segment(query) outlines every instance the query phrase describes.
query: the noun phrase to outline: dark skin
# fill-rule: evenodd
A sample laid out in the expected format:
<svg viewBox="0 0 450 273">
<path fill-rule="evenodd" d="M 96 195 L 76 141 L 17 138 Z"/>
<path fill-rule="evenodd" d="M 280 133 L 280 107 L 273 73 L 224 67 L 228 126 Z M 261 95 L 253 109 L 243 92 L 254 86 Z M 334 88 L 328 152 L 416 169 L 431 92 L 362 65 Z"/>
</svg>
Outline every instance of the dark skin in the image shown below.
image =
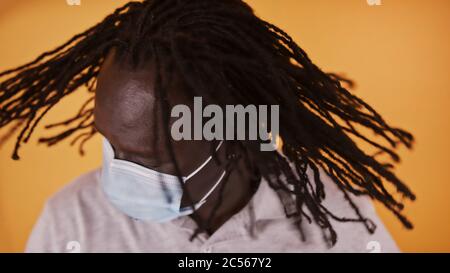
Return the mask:
<svg viewBox="0 0 450 273">
<path fill-rule="evenodd" d="M 95 101 L 95 127 L 113 146 L 116 158 L 133 162 L 154 170 L 169 174 L 176 175 L 176 170 L 167 148 L 168 140 L 172 144 L 178 165 L 183 176 L 187 176 L 205 161 L 210 155 L 211 145 L 210 141 L 196 140 L 187 140 L 175 141 L 171 138 L 167 139 L 162 124 L 162 115 L 159 110 L 155 116 L 154 107 L 158 107 L 158 103 L 155 99 L 155 67 L 150 61 L 133 70 L 128 64 L 128 59 L 117 60 L 115 51 L 111 51 L 103 64 L 98 80 Z M 211 224 L 207 231 L 211 235 L 232 216 L 246 205 L 254 193 L 251 183 L 253 177 L 245 165 L 244 160 L 240 160 L 236 170 L 230 173 L 229 179 L 223 192 L 222 203 L 215 216 L 211 220 Z M 199 201 L 211 188 L 225 169 L 212 160 L 196 175 L 185 184 L 187 190 L 194 202 Z M 169 101 L 171 105 L 179 104 L 192 105 L 194 99 L 188 95 L 180 77 L 174 74 L 167 89 Z M 198 217 L 197 221 L 207 221 L 219 197 L 220 184 L 207 199 L 207 202 L 197 212 Z M 225 149 L 219 148 L 218 157 L 221 162 L 225 162 Z M 186 192 L 182 197 L 181 207 L 189 206 Z M 155 132 L 154 128 L 155 117 L 158 121 Z"/>
</svg>

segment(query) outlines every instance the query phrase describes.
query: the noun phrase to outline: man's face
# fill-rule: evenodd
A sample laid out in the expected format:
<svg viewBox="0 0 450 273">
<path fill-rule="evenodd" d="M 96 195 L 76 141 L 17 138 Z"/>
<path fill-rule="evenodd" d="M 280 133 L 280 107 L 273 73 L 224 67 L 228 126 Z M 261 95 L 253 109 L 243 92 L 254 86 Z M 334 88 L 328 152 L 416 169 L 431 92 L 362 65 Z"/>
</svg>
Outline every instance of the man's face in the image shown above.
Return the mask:
<svg viewBox="0 0 450 273">
<path fill-rule="evenodd" d="M 168 141 L 171 141 L 177 161 L 183 176 L 188 175 L 203 163 L 210 155 L 210 143 L 206 141 L 174 141 L 171 136 L 167 136 L 162 119 L 162 113 L 160 105 L 155 95 L 155 66 L 150 64 L 134 69 L 116 61 L 113 50 L 106 59 L 102 67 L 98 80 L 95 101 L 95 126 L 102 135 L 109 140 L 115 151 L 115 158 L 130 161 L 151 169 L 161 172 L 175 175 L 176 172 L 167 147 Z M 223 170 L 212 160 L 204 169 L 187 184 L 188 190 L 195 201 L 199 200 L 211 187 Z M 185 88 L 175 76 L 166 90 L 171 106 L 178 104 L 192 105 L 193 99 L 186 95 Z M 169 126 L 173 123 L 171 119 Z"/>
</svg>

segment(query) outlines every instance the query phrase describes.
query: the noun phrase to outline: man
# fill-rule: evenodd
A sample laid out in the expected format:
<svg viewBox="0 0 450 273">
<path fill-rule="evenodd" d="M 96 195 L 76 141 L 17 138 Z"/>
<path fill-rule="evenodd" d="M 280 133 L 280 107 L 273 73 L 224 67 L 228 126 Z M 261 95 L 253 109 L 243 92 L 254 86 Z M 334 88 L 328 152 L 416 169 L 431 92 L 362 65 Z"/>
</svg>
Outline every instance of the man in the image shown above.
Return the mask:
<svg viewBox="0 0 450 273">
<path fill-rule="evenodd" d="M 408 229 L 413 226 L 401 213 L 403 206 L 385 187 L 389 184 L 405 197 L 413 200 L 415 196 L 391 170 L 391 165 L 382 163 L 355 144 L 357 138 L 398 162 L 399 158 L 392 148 L 399 142 L 411 147 L 413 137 L 408 132 L 392 127 L 372 108 L 340 85 L 349 81 L 333 74 L 326 74 L 313 64 L 304 51 L 281 29 L 256 17 L 249 6 L 238 0 L 156 0 L 128 3 L 93 27 L 54 50 L 45 53 L 29 64 L 1 73 L 4 78 L 0 86 L 0 127 L 17 121 L 21 128 L 12 157 L 17 160 L 21 143 L 26 142 L 45 114 L 63 98 L 85 85 L 95 94 L 73 118 L 51 126 L 69 126 L 62 133 L 39 141 L 52 145 L 75 134 L 81 146 L 98 132 L 104 137 L 102 168 L 80 177 L 49 200 L 28 242 L 27 252 L 63 252 L 75 240 L 81 252 L 263 252 L 365 251 L 375 242 L 384 251 L 397 251 L 397 247 L 377 217 L 369 199 L 383 203 Z M 176 105 L 187 105 L 190 109 L 197 96 L 207 105 L 216 105 L 223 110 L 229 105 L 279 106 L 278 124 L 257 124 L 258 128 L 268 127 L 273 142 L 279 134 L 283 146 L 278 150 L 263 152 L 260 148 L 265 139 L 241 139 L 231 138 L 175 140 L 171 131 L 177 120 L 171 113 Z M 369 129 L 389 143 L 391 147 L 382 146 L 378 140 L 365 136 L 361 127 Z M 247 124 L 244 135 L 250 135 L 251 125 Z"/>
</svg>

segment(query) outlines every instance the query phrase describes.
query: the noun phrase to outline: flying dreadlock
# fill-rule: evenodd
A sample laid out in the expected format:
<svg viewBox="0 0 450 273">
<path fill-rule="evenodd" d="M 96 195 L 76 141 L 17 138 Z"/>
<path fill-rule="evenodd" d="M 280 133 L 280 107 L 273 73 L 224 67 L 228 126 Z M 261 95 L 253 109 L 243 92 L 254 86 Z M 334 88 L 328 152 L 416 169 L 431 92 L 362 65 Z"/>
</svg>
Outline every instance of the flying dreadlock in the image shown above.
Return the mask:
<svg viewBox="0 0 450 273">
<path fill-rule="evenodd" d="M 303 219 L 316 223 L 322 230 L 326 241 L 334 245 L 338 237 L 329 220 L 361 222 L 371 234 L 375 228 L 374 224 L 362 215 L 350 195 L 365 195 L 384 204 L 408 228 L 412 228 L 410 221 L 402 214 L 403 204 L 398 198 L 415 199 L 414 193 L 393 173 L 391 164 L 382 163 L 356 145 L 358 140 L 387 155 L 396 163 L 401 159 L 394 150 L 400 143 L 411 149 L 414 136 L 403 130 L 391 127 L 372 107 L 343 87 L 352 82 L 335 74 L 327 74 L 317 67 L 291 37 L 281 29 L 257 17 L 249 6 L 240 0 L 148 0 L 141 2 L 131 2 L 118 9 L 98 24 L 53 50 L 44 53 L 30 63 L 0 73 L 0 128 L 10 125 L 19 130 L 12 158 L 17 161 L 21 144 L 26 143 L 41 120 L 60 100 L 84 86 L 93 93 L 102 62 L 113 47 L 120 54 L 130 54 L 134 64 L 152 60 L 157 66 L 157 98 L 163 111 L 167 137 L 169 111 L 164 85 L 166 76 L 176 69 L 188 86 L 192 95 L 203 96 L 218 104 L 267 105 L 280 105 L 280 134 L 283 144 L 281 152 L 260 152 L 258 142 L 242 141 L 226 143 L 228 157 L 225 168 L 230 172 L 241 157 L 282 196 L 294 196 L 296 210 L 285 214 L 290 217 L 296 217 L 300 232 Z M 66 126 L 62 132 L 51 137 L 40 138 L 39 142 L 51 146 L 74 135 L 72 143 L 80 141 L 80 147 L 96 133 L 93 123 L 93 107 L 90 98 L 73 118 L 46 127 Z M 320 172 L 322 171 L 333 180 L 357 216 L 352 218 L 336 216 L 322 204 L 325 194 Z M 364 130 L 373 132 L 375 136 L 371 139 L 363 134 Z M 169 150 L 176 167 L 175 155 L 169 143 Z M 314 172 L 310 179 L 306 174 L 307 168 Z M 207 223 L 200 226 L 196 233 L 207 227 Z M 400 197 L 395 197 L 390 187 L 394 188 Z M 226 181 L 220 188 L 221 193 L 226 186 Z M 241 151 L 240 156 L 235 156 L 237 150 Z M 220 207 L 221 199 L 215 207 Z M 178 167 L 177 174 L 181 177 Z"/>
</svg>

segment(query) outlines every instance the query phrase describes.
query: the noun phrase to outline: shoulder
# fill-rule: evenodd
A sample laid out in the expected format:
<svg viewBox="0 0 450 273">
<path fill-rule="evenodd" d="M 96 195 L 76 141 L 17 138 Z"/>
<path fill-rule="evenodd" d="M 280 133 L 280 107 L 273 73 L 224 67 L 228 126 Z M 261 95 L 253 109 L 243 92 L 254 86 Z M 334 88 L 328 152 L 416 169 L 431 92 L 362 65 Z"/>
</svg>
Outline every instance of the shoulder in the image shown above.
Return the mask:
<svg viewBox="0 0 450 273">
<path fill-rule="evenodd" d="M 320 178 L 324 185 L 326 196 L 323 205 L 335 216 L 339 218 L 357 218 L 358 216 L 353 206 L 355 205 L 362 216 L 372 222 L 376 227 L 374 232 L 371 234 L 361 222 L 344 221 L 344 222 L 334 219 L 330 220 L 338 236 L 337 244 L 330 250 L 334 252 L 369 252 L 373 251 L 386 252 L 400 252 L 397 245 L 378 214 L 371 198 L 367 196 L 357 196 L 351 193 L 347 192 L 347 196 L 343 193 L 332 179 L 322 170 L 320 170 Z M 314 179 L 312 173 L 309 173 L 309 178 Z M 354 203 L 350 203 L 349 199 Z"/>
<path fill-rule="evenodd" d="M 41 213 L 30 235 L 26 248 L 26 252 L 63 252 L 67 243 L 73 235 L 78 233 L 80 229 L 85 229 L 82 225 L 84 218 L 94 218 L 96 213 L 100 215 L 103 213 L 98 211 L 102 209 L 101 203 L 103 202 L 107 205 L 102 194 L 99 181 L 101 169 L 95 169 L 76 178 L 69 183 L 47 200 Z"/>
<path fill-rule="evenodd" d="M 47 200 L 47 205 L 54 206 L 65 205 L 65 204 L 82 200 L 86 201 L 99 194 L 99 184 L 101 169 L 96 169 L 81 175 L 75 179 L 70 182 L 61 189 Z"/>
</svg>

